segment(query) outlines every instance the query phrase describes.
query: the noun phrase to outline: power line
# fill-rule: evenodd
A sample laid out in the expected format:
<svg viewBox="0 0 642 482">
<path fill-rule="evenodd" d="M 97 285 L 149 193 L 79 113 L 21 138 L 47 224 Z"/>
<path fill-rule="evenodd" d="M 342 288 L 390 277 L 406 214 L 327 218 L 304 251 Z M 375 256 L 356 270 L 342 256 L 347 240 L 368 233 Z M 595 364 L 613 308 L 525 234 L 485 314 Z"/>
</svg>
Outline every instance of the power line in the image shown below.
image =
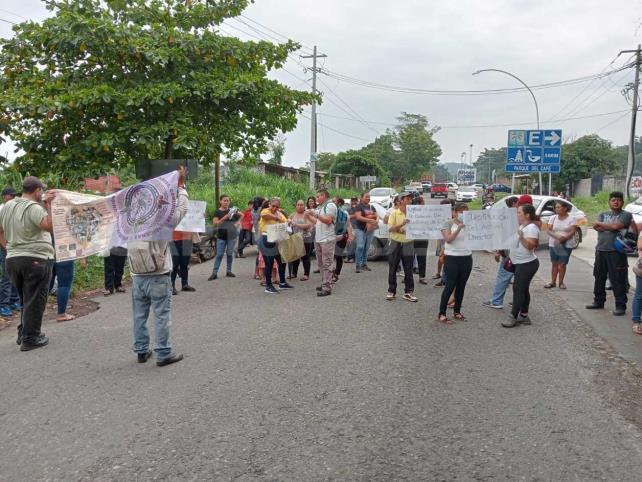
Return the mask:
<svg viewBox="0 0 642 482">
<path fill-rule="evenodd" d="M 610 92 L 608 84 L 606 83 L 606 79 L 602 79 L 600 83 L 595 92 L 594 92 L 572 109 L 566 113 L 569 115 L 573 115 L 581 112 L 591 105 L 596 102 L 606 94 Z M 617 81 L 620 81 L 626 77 L 630 73 L 628 71 L 624 72 L 624 76 L 619 77 Z"/>
<path fill-rule="evenodd" d="M 239 15 L 249 21 L 260 27 L 281 37 L 285 39 L 290 39 L 290 37 L 286 36 L 267 26 L 258 22 L 258 21 L 252 19 L 243 14 Z M 309 51 L 310 53 L 314 50 L 311 47 L 307 46 L 300 42 L 296 42 L 298 43 L 305 49 Z"/>
<path fill-rule="evenodd" d="M 356 136 L 340 131 L 321 123 L 317 124 L 328 130 L 341 135 L 358 140 L 370 143 L 373 139 L 368 139 Z M 299 114 L 306 119 L 311 121 L 311 118 L 306 115 L 302 113 Z"/>
<path fill-rule="evenodd" d="M 324 85 L 333 95 L 351 111 L 358 120 L 360 122 L 366 127 L 378 135 L 382 134 L 367 123 L 358 113 L 332 89 L 326 84 L 323 80 L 319 79 L 320 83 Z"/>
<path fill-rule="evenodd" d="M 18 23 L 9 20 L 3 19 L 5 18 L 0 18 L 0 21 L 10 24 L 15 25 Z"/>
<path fill-rule="evenodd" d="M 598 133 L 616 123 L 629 115 L 629 111 L 627 108 L 627 110 L 623 115 L 601 127 L 596 130 L 595 133 Z"/>
<path fill-rule="evenodd" d="M 524 92 L 526 89 L 522 87 L 517 87 L 502 89 L 471 90 L 422 89 L 407 87 L 390 85 L 373 82 L 344 75 L 333 72 L 327 69 L 324 69 L 320 72 L 336 80 L 356 85 L 373 89 L 410 94 L 423 95 L 492 95 L 510 93 Z M 573 85 L 609 76 L 630 68 L 634 64 L 627 64 L 617 69 L 588 76 L 547 83 L 532 85 L 531 90 L 537 90 L 561 87 Z"/>
</svg>

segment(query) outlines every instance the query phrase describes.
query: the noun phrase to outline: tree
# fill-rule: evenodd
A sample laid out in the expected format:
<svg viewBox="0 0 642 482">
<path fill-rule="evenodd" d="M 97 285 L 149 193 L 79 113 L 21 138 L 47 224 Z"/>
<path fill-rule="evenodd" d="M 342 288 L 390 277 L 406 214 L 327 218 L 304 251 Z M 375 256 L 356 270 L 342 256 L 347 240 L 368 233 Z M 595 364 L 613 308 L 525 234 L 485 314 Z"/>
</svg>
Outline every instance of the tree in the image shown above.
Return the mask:
<svg viewBox="0 0 642 482">
<path fill-rule="evenodd" d="M 327 172 L 329 170 L 336 159 L 336 155 L 332 153 L 326 152 L 322 152 L 317 155 L 317 161 L 315 167 L 317 171 Z"/>
<path fill-rule="evenodd" d="M 562 166 L 561 173 L 555 177 L 556 185 L 560 185 L 569 184 L 580 179 L 591 177 L 596 174 L 613 174 L 617 172 L 619 167 L 614 150 L 610 141 L 601 138 L 597 135 L 587 135 L 562 146 Z"/>
<path fill-rule="evenodd" d="M 318 96 L 294 90 L 268 78 L 268 72 L 281 67 L 290 53 L 299 47 L 294 43 L 246 42 L 220 35 L 216 29 L 226 18 L 238 16 L 251 0 L 49 0 L 46 5 L 55 14 L 41 23 L 27 22 L 14 26 L 14 38 L 0 40 L 0 70 L 0 134 L 11 137 L 25 153 L 18 161 L 22 170 L 37 174 L 74 168 L 78 173 L 95 174 L 141 159 L 192 157 L 207 164 L 215 161 L 223 151 L 260 155 L 266 151 L 268 139 L 296 127 L 296 113 Z"/>
<path fill-rule="evenodd" d="M 335 160 L 330 169 L 330 175 L 341 174 L 352 175 L 356 177 L 363 176 L 376 176 L 380 178 L 382 184 L 386 184 L 390 183 L 388 177 L 379 162 L 364 155 L 358 151 L 350 150 L 337 155 Z"/>
<path fill-rule="evenodd" d="M 477 170 L 477 180 L 483 180 L 488 183 L 492 183 L 492 172 L 495 171 L 498 177 L 505 175 L 505 168 L 507 161 L 507 149 L 504 147 L 498 149 L 494 148 L 485 148 L 483 152 L 480 153 L 473 165 Z"/>
<path fill-rule="evenodd" d="M 439 131 L 439 127 L 431 127 L 425 116 L 418 114 L 411 114 L 404 112 L 398 118 L 399 124 L 394 131 L 394 147 L 400 151 L 396 161 L 390 168 L 391 175 L 405 179 L 418 179 L 422 172 L 431 170 L 433 166 L 437 164 L 439 157 L 442 153 L 440 146 L 433 138 L 434 134 Z"/>
<path fill-rule="evenodd" d="M 283 135 L 279 135 L 275 140 L 268 143 L 268 151 L 270 155 L 270 159 L 267 161 L 271 164 L 282 165 L 283 157 L 285 153 L 285 143 L 286 139 Z"/>
<path fill-rule="evenodd" d="M 387 131 L 386 133 L 374 139 L 374 142 L 362 148 L 359 152 L 366 156 L 378 161 L 385 171 L 392 177 L 394 177 L 393 171 L 395 170 L 399 158 L 399 154 L 395 147 L 395 138 L 393 132 Z"/>
</svg>

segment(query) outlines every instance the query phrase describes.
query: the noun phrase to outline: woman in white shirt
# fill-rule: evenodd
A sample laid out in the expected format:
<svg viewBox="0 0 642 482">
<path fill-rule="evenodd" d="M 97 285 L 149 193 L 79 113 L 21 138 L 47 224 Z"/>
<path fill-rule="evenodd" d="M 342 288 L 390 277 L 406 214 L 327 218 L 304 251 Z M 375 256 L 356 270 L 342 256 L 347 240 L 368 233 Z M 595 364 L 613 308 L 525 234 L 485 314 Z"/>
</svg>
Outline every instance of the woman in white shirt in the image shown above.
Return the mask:
<svg viewBox="0 0 642 482">
<path fill-rule="evenodd" d="M 535 224 L 536 214 L 535 208 L 530 203 L 519 207 L 517 213 L 520 226 L 518 232 L 518 248 L 510 250 L 510 258 L 515 268 L 513 286 L 513 305 L 510 319 L 500 323 L 505 327 L 509 328 L 521 324 L 530 325 L 531 321 L 528 315 L 530 300 L 530 294 L 529 290 L 531 282 L 539 267 L 539 261 L 535 253 L 539 240 L 539 227 Z"/>
<path fill-rule="evenodd" d="M 438 318 L 440 322 L 447 324 L 453 323 L 446 316 L 448 301 L 453 292 L 455 293 L 454 318 L 461 321 L 467 321 L 461 312 L 461 308 L 464 296 L 465 288 L 473 266 L 472 251 L 466 248 L 464 238 L 460 236 L 465 228 L 464 224 L 459 218 L 462 213 L 468 210 L 468 206 L 464 203 L 457 203 L 454 208 L 453 219 L 446 222 L 441 231 L 445 244 L 444 250 L 445 256 L 444 266 L 445 280 L 445 285 L 442 293 Z"/>
<path fill-rule="evenodd" d="M 546 288 L 555 288 L 558 277 L 559 279 L 559 289 L 567 289 L 564 280 L 566 272 L 566 267 L 570 259 L 571 253 L 573 248 L 568 247 L 568 242 L 574 239 L 577 228 L 575 217 L 569 214 L 571 207 L 568 203 L 558 200 L 555 204 L 556 215 L 552 216 L 548 223 L 549 246 L 550 256 L 552 267 L 552 281 L 544 286 Z"/>
</svg>

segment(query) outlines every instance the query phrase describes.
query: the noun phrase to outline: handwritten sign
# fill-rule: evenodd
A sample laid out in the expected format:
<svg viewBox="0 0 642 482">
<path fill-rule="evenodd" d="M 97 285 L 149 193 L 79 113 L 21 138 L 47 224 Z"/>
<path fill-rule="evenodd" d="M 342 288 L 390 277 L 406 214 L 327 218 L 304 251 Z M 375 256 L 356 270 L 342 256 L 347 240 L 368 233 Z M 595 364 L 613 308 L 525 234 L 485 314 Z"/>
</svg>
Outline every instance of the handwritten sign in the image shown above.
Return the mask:
<svg viewBox="0 0 642 482">
<path fill-rule="evenodd" d="M 188 211 L 183 219 L 176 228 L 177 231 L 203 233 L 205 232 L 205 214 L 207 203 L 203 201 L 196 201 L 190 200 L 188 206 Z"/>
<path fill-rule="evenodd" d="M 271 243 L 288 240 L 289 238 L 288 227 L 288 223 L 278 223 L 276 224 L 271 224 L 267 226 L 267 242 Z"/>
<path fill-rule="evenodd" d="M 463 232 L 466 248 L 472 250 L 499 250 L 516 248 L 518 240 L 518 231 L 519 225 L 517 219 L 517 211 L 514 207 L 504 209 L 494 209 L 479 211 L 468 211 L 464 212 L 462 221 L 464 222 L 465 228 Z"/>
<path fill-rule="evenodd" d="M 409 239 L 442 239 L 441 229 L 445 222 L 452 218 L 450 205 L 409 205 L 407 208 L 407 218 L 409 222 L 406 227 L 406 237 Z"/>
</svg>

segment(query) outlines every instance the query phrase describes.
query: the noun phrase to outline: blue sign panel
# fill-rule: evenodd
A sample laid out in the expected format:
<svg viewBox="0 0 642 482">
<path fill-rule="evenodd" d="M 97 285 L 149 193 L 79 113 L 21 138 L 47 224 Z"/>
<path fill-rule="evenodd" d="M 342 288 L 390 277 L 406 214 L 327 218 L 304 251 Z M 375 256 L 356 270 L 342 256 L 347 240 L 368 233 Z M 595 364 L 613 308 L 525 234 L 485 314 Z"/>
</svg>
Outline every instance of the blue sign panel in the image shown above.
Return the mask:
<svg viewBox="0 0 642 482">
<path fill-rule="evenodd" d="M 558 129 L 556 130 L 509 130 L 508 135 L 507 162 L 506 167 L 506 172 L 525 173 L 533 173 L 537 172 L 554 173 L 559 173 L 561 166 L 561 151 L 562 131 Z"/>
</svg>

